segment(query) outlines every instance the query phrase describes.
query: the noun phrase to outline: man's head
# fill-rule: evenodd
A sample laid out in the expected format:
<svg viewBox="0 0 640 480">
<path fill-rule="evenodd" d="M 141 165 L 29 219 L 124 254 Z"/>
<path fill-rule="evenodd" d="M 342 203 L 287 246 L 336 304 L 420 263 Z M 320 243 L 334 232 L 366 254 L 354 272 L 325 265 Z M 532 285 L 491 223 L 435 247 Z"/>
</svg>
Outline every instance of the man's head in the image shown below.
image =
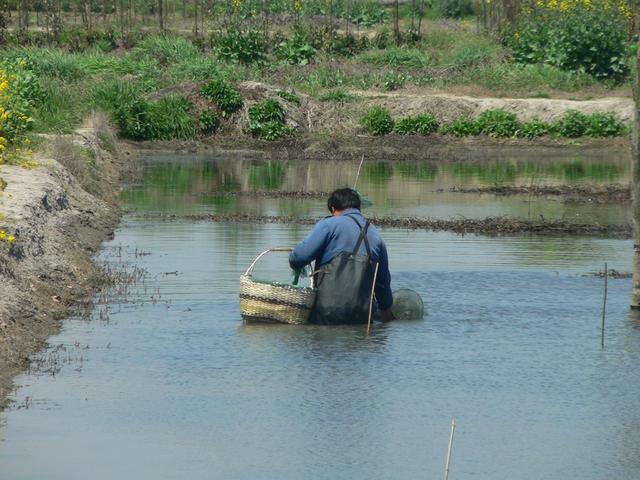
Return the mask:
<svg viewBox="0 0 640 480">
<path fill-rule="evenodd" d="M 343 189 L 338 189 L 332 192 L 328 200 L 328 208 L 332 215 L 337 216 L 342 214 L 346 209 L 353 208 L 360 210 L 361 206 L 359 195 L 352 188 L 341 188 Z"/>
</svg>

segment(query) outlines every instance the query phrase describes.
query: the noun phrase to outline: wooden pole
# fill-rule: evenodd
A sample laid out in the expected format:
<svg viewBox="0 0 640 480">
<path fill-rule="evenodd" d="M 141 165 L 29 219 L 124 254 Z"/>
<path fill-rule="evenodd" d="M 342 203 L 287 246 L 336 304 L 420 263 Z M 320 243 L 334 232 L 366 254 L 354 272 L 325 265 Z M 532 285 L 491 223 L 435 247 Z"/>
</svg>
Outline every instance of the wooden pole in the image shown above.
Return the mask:
<svg viewBox="0 0 640 480">
<path fill-rule="evenodd" d="M 451 430 L 448 447 L 447 458 L 445 470 L 445 474 L 444 479 L 447 480 L 449 475 L 451 457 L 453 442 L 455 430 L 455 418 L 453 418 L 452 421 L 451 426 Z"/>
<path fill-rule="evenodd" d="M 607 301 L 608 285 L 608 269 L 607 264 L 605 261 L 604 274 L 604 295 L 602 312 L 601 331 L 601 348 L 604 349 L 605 329 L 606 305 Z"/>
<path fill-rule="evenodd" d="M 370 298 L 369 309 L 367 328 L 367 331 L 369 331 L 371 326 L 373 301 L 375 290 L 375 286 L 376 284 L 379 265 L 379 263 L 376 263 L 374 274 L 373 281 Z"/>
<path fill-rule="evenodd" d="M 640 309 L 640 49 L 639 49 L 633 89 L 635 103 L 632 145 L 632 174 L 631 187 L 633 203 L 634 245 L 633 276 L 632 283 L 631 308 Z"/>
</svg>

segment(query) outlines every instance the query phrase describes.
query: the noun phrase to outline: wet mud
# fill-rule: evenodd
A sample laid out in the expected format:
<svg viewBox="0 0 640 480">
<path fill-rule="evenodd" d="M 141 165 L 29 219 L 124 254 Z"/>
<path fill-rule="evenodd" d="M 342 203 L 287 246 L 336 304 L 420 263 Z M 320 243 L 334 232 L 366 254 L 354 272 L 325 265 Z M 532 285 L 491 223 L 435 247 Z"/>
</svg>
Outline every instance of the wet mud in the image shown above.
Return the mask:
<svg viewBox="0 0 640 480">
<path fill-rule="evenodd" d="M 478 234 L 490 236 L 528 234 L 553 235 L 602 236 L 614 238 L 632 238 L 632 226 L 628 224 L 617 225 L 609 224 L 580 223 L 561 220 L 529 219 L 521 219 L 501 216 L 478 219 L 443 219 L 408 217 L 402 218 L 380 217 L 368 217 L 372 224 L 381 227 L 417 230 L 444 231 L 460 234 Z M 261 223 L 311 225 L 315 224 L 319 219 L 289 216 L 271 216 L 240 214 L 230 215 L 215 215 L 200 214 L 196 215 L 144 215 L 145 218 L 162 219 L 168 221 L 202 221 L 222 223 Z"/>
<path fill-rule="evenodd" d="M 500 185 L 477 187 L 453 187 L 446 191 L 457 193 L 486 194 L 491 194 L 499 196 L 521 195 L 542 196 L 557 196 L 561 197 L 562 201 L 569 203 L 631 203 L 631 191 L 629 185 L 615 184 L 608 184 L 606 185 L 533 185 L 529 186 L 523 185 L 518 186 Z M 442 193 L 445 190 L 437 190 Z"/>
</svg>

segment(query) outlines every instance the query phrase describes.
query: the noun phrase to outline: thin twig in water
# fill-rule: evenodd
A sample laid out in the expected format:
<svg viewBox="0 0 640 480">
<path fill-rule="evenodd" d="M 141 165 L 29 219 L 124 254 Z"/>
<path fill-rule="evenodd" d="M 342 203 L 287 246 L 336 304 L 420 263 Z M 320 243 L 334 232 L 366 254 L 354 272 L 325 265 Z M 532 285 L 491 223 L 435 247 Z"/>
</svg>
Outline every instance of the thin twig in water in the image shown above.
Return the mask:
<svg viewBox="0 0 640 480">
<path fill-rule="evenodd" d="M 445 470 L 445 477 L 444 475 L 445 480 L 448 480 L 449 473 L 450 467 L 451 456 L 453 443 L 455 428 L 455 418 L 453 418 L 452 421 L 451 426 L 451 430 L 448 447 L 447 458 Z"/>
<path fill-rule="evenodd" d="M 608 288 L 608 269 L 607 264 L 605 261 L 604 274 L 604 295 L 602 312 L 601 331 L 601 348 L 604 349 L 605 329 L 606 308 Z"/>
<path fill-rule="evenodd" d="M 359 165 L 354 183 L 353 188 L 355 190 L 359 179 L 361 168 L 363 164 L 364 160 L 364 155 L 362 155 L 361 160 Z"/>
</svg>

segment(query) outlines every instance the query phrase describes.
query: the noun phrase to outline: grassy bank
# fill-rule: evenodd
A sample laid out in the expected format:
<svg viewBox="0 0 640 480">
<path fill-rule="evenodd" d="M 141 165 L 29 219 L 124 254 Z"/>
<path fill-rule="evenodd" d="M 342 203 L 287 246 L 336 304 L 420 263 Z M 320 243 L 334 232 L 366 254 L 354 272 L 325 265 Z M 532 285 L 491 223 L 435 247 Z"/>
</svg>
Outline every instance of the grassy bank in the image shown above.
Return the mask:
<svg viewBox="0 0 640 480">
<path fill-rule="evenodd" d="M 476 33 L 471 20 L 425 21 L 422 35 L 394 39 L 385 21 L 350 32 L 328 30 L 312 23 L 297 22 L 274 26 L 266 35 L 254 29 L 229 29 L 212 33 L 208 38 L 171 34 L 158 35 L 139 32 L 137 36 L 127 35 L 127 41 L 98 41 L 73 47 L 10 47 L 0 51 L 0 61 L 5 67 L 22 61 L 33 85 L 24 94 L 31 103 L 29 128 L 36 133 L 71 132 L 93 110 L 104 110 L 118 127 L 122 136 L 137 140 L 200 138 L 231 132 L 249 134 L 268 140 L 293 135 L 300 127 L 311 129 L 311 119 L 304 127 L 304 118 L 323 112 L 318 129 L 355 128 L 371 106 L 370 98 L 378 92 L 388 98 L 416 98 L 437 92 L 493 97 L 558 98 L 581 100 L 617 95 L 629 96 L 629 86 L 624 79 L 601 78 L 579 71 L 570 71 L 543 62 L 535 64 L 517 63 L 511 48 L 493 36 Z M 469 128 L 463 114 L 455 118 L 446 113 L 450 126 L 441 125 L 441 132 L 457 135 L 493 134 L 480 128 Z M 229 95 L 239 95 L 240 106 L 235 111 L 225 111 L 224 99 L 205 94 L 203 89 L 214 84 L 223 85 Z M 560 131 L 541 124 L 527 124 L 523 136 L 530 137 Z M 274 86 L 266 92 L 249 91 L 239 84 L 252 81 Z M 625 129 L 614 120 L 604 119 L 616 127 L 608 130 L 610 135 L 626 134 Z M 421 111 L 419 115 L 443 116 L 438 111 Z M 395 127 L 398 133 L 408 133 L 401 122 Z M 377 133 L 366 127 L 359 132 Z M 494 136 L 519 136 L 514 133 Z"/>
</svg>

